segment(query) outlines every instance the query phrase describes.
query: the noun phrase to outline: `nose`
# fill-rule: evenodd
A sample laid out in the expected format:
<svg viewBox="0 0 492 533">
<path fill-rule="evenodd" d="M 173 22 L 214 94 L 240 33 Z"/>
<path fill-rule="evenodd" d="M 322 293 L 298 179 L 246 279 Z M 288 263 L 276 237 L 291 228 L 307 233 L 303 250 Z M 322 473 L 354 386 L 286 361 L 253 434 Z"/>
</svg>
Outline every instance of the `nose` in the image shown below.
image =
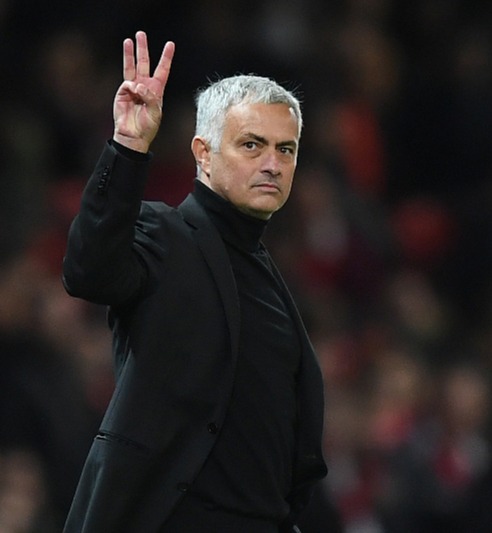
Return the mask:
<svg viewBox="0 0 492 533">
<path fill-rule="evenodd" d="M 272 177 L 276 177 L 280 176 L 281 172 L 281 163 L 279 155 L 276 150 L 272 150 L 265 153 L 264 160 L 263 158 L 261 171 L 266 174 Z"/>
</svg>

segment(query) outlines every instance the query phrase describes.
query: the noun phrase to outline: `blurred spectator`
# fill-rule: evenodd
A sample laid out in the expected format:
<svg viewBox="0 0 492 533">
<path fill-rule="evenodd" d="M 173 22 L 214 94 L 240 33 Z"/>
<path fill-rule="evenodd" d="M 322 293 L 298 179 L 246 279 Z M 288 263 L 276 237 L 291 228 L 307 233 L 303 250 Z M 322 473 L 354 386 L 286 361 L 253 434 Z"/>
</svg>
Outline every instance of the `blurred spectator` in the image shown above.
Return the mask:
<svg viewBox="0 0 492 533">
<path fill-rule="evenodd" d="M 35 453 L 20 449 L 6 452 L 1 455 L 0 460 L 0 532 L 5 533 L 54 533 L 59 530 L 59 526 L 50 514 L 50 508 L 46 499 L 47 490 L 46 479 L 42 463 Z"/>
<path fill-rule="evenodd" d="M 47 129 L 53 175 L 52 179 L 67 179 L 77 177 L 89 167 L 98 155 L 95 146 L 106 140 L 111 134 L 111 116 L 107 110 L 106 102 L 111 100 L 113 88 L 116 83 L 114 75 L 115 68 L 102 68 L 88 34 L 79 30 L 67 28 L 49 35 L 40 48 L 37 69 L 34 73 L 38 80 L 37 110 L 44 118 Z"/>
<path fill-rule="evenodd" d="M 414 533 L 443 533 L 476 531 L 469 528 L 467 511 L 471 496 L 490 464 L 490 448 L 487 442 L 486 428 L 490 420 L 490 387 L 488 381 L 480 371 L 467 365 L 451 369 L 438 383 L 436 410 L 416 428 L 411 438 L 392 459 L 389 497 L 381 508 L 387 530 Z"/>
<path fill-rule="evenodd" d="M 46 520 L 59 530 L 69 505 L 95 426 L 96 417 L 87 402 L 77 369 L 65 352 L 60 351 L 40 329 L 40 300 L 43 296 L 45 272 L 24 248 L 3 259 L 0 268 L 0 356 L 2 360 L 2 371 L 0 379 L 0 458 L 0 475 L 6 475 L 2 520 L 7 524 L 16 514 L 25 518 L 49 511 Z M 23 481 L 22 476 L 32 462 L 34 471 Z M 19 505 L 25 510 L 15 511 Z M 26 525 L 22 531 L 30 532 Z M 17 473 L 20 479 L 14 479 Z"/>
</svg>

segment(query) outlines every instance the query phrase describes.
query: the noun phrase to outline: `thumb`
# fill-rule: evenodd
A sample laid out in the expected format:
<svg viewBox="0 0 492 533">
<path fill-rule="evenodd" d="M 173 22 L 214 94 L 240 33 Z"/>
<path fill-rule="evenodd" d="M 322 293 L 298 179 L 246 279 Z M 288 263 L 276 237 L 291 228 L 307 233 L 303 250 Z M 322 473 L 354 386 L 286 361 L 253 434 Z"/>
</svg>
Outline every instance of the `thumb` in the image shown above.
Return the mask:
<svg viewBox="0 0 492 533">
<path fill-rule="evenodd" d="M 156 107 L 161 108 L 161 99 L 151 90 L 144 84 L 138 83 L 135 88 L 135 92 L 140 100 L 146 105 L 152 107 Z"/>
</svg>

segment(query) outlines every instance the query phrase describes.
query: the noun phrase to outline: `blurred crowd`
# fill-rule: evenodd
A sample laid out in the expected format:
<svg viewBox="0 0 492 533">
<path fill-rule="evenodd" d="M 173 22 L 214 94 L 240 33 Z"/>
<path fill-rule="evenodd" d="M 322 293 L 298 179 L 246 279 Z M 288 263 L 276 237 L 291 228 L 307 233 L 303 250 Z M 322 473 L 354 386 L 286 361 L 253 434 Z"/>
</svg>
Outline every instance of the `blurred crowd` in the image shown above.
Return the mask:
<svg viewBox="0 0 492 533">
<path fill-rule="evenodd" d="M 0 97 L 0 533 L 59 533 L 82 465 L 113 386 L 110 339 L 103 308 L 66 296 L 59 279 L 68 225 L 77 211 L 82 189 L 105 142 L 112 134 L 112 98 L 121 78 L 121 41 L 141 28 L 148 32 L 152 57 L 157 58 L 165 40 L 175 40 L 177 52 L 165 98 L 163 126 L 153 146 L 154 160 L 146 196 L 176 205 L 191 190 L 195 169 L 189 146 L 194 127 L 194 91 L 212 78 L 250 72 L 274 78 L 301 96 L 305 118 L 298 169 L 290 201 L 270 222 L 265 240 L 298 301 L 321 363 L 326 386 L 326 427 L 324 443 L 330 474 L 317 492 L 301 526 L 304 533 L 337 532 L 334 508 L 346 533 L 477 533 L 490 531 L 492 520 L 492 420 L 491 415 L 492 321 L 492 2 L 483 0 L 210 0 L 206 2 L 131 0 L 69 4 L 61 1 L 0 0 L 0 58 L 3 72 Z"/>
</svg>

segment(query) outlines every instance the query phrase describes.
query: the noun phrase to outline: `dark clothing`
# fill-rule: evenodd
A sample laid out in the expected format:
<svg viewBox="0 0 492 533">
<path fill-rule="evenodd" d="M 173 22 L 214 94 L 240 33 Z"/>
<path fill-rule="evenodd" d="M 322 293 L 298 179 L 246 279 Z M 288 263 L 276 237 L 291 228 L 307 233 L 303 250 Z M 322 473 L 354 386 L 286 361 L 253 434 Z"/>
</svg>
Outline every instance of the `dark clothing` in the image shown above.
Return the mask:
<svg viewBox="0 0 492 533">
<path fill-rule="evenodd" d="M 268 520 L 264 518 L 255 518 L 251 516 L 245 516 L 236 512 L 227 511 L 214 505 L 205 503 L 202 498 L 198 498 L 192 494 L 186 496 L 178 505 L 168 521 L 163 526 L 159 533 L 273 533 L 279 533 L 279 526 L 276 520 Z"/>
<path fill-rule="evenodd" d="M 109 306 L 109 321 L 113 331 L 116 381 L 115 391 L 85 465 L 65 528 L 65 533 L 157 533 L 197 478 L 219 438 L 231 405 L 239 355 L 241 323 L 238 291 L 226 247 L 209 216 L 191 194 L 177 210 L 159 202 L 141 202 L 150 161 L 129 159 L 108 144 L 84 192 L 80 213 L 71 226 L 64 266 L 64 283 L 70 294 Z M 295 399 L 297 418 L 292 479 L 286 499 L 294 516 L 305 506 L 314 483 L 327 473 L 321 452 L 321 435 L 323 424 L 323 404 L 321 375 L 312 348 L 292 299 L 273 265 L 272 269 L 286 293 L 286 306 L 298 332 L 301 349 Z"/>
<path fill-rule="evenodd" d="M 272 272 L 266 253 L 260 241 L 266 222 L 243 214 L 203 184 L 197 181 L 194 196 L 204 208 L 225 241 L 238 291 L 241 316 L 241 327 L 235 380 L 230 405 L 220 435 L 203 469 L 191 488 L 192 492 L 215 506 L 249 516 L 262 517 L 282 522 L 289 513 L 289 507 L 285 499 L 290 489 L 295 446 L 294 435 L 296 420 L 296 383 L 300 354 L 300 344 L 297 331 L 284 300 L 284 293 Z"/>
</svg>

